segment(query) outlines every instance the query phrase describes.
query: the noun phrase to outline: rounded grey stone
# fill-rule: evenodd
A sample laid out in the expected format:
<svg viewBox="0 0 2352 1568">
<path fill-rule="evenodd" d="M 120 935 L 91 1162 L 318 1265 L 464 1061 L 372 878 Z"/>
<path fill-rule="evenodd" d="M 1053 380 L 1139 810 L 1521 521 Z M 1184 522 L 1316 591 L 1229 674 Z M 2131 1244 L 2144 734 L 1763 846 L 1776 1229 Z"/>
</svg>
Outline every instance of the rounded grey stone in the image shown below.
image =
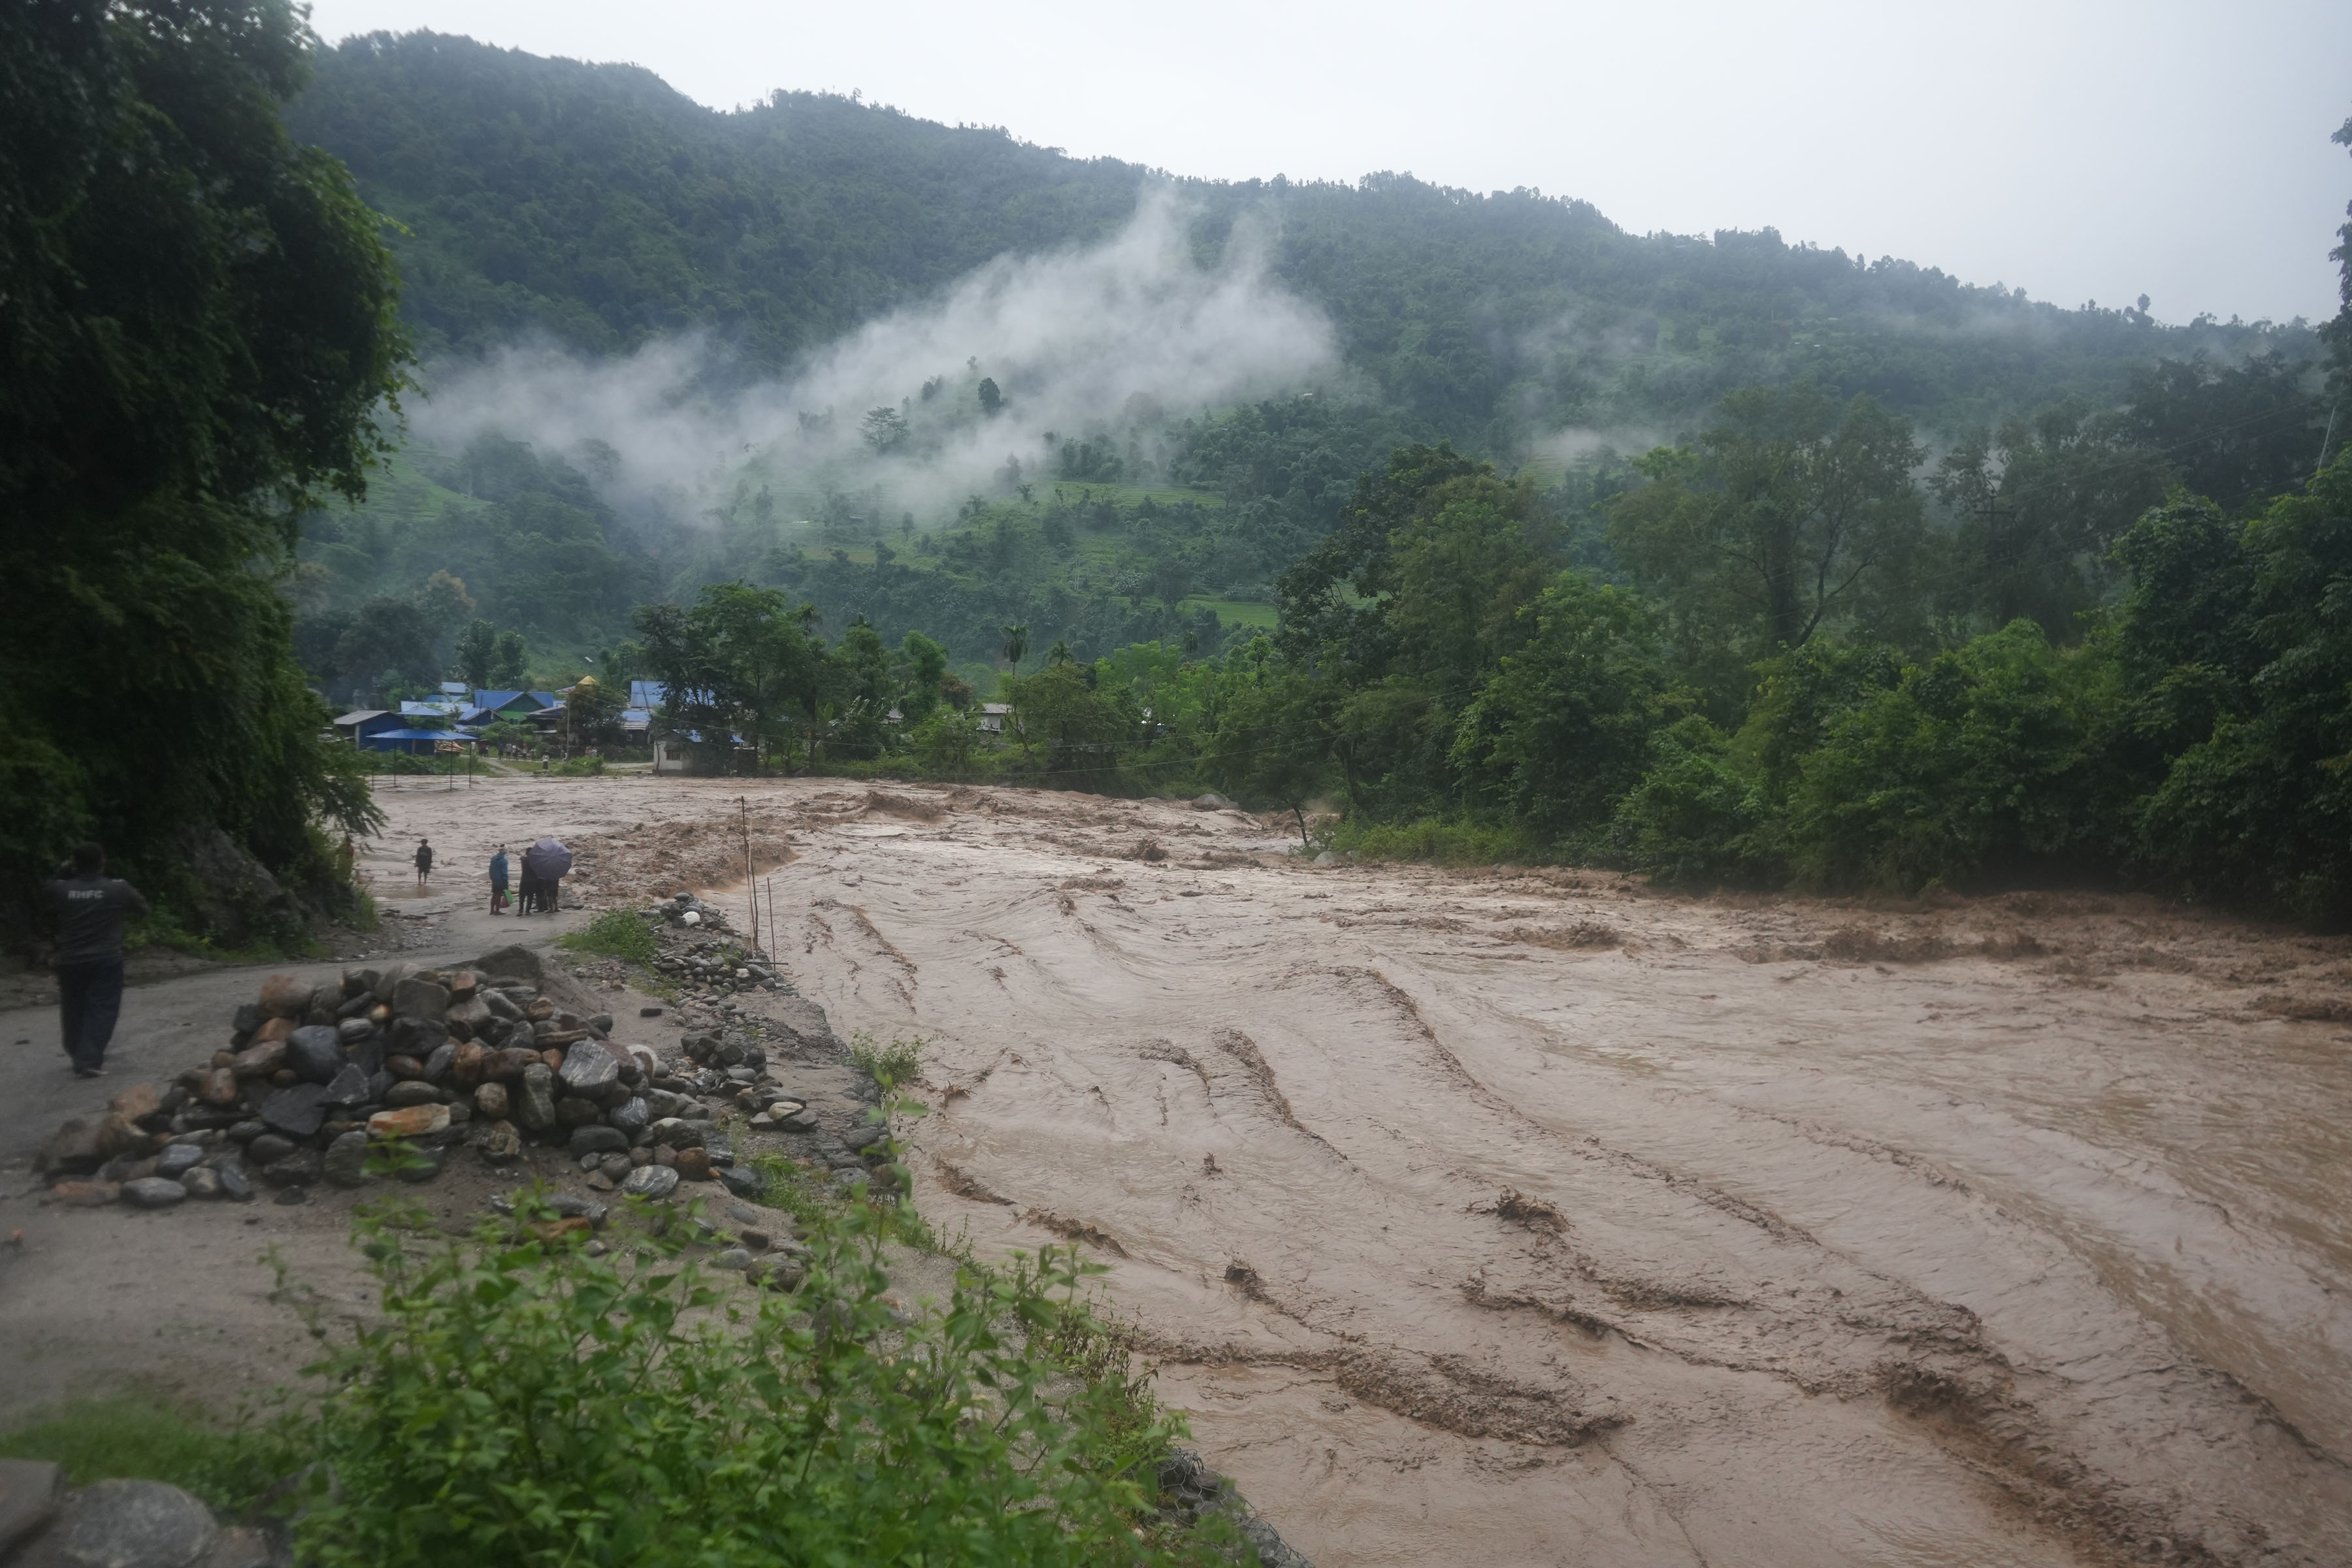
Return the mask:
<svg viewBox="0 0 2352 1568">
<path fill-rule="evenodd" d="M 166 1147 L 158 1155 L 156 1175 L 168 1180 L 180 1180 L 190 1170 L 201 1163 L 205 1151 L 198 1145 L 175 1143 Z"/>
<path fill-rule="evenodd" d="M 125 1183 L 121 1189 L 121 1200 L 131 1206 L 148 1209 L 168 1208 L 182 1203 L 188 1195 L 188 1190 L 181 1182 L 159 1176 L 150 1176 Z"/>
<path fill-rule="evenodd" d="M 648 1164 L 634 1169 L 621 1184 L 620 1190 L 624 1194 L 656 1200 L 667 1198 L 674 1193 L 679 1184 L 680 1178 L 674 1168 L 658 1164 Z"/>
<path fill-rule="evenodd" d="M 627 1133 L 616 1127 L 590 1124 L 574 1127 L 569 1135 L 569 1151 L 575 1156 L 599 1155 L 626 1152 L 629 1142 Z"/>
<path fill-rule="evenodd" d="M 362 1186 L 368 1179 L 366 1165 L 370 1142 L 369 1135 L 362 1130 L 341 1134 L 329 1147 L 323 1158 L 323 1175 L 330 1184 L 347 1188 Z"/>
<path fill-rule="evenodd" d="M 220 1533 L 208 1510 L 199 1500 L 175 1487 L 150 1480 L 115 1479 L 100 1481 L 72 1496 L 57 1523 L 34 1549 L 34 1561 L 64 1568 L 188 1568 L 209 1553 Z"/>
<path fill-rule="evenodd" d="M 561 1082 L 573 1096 L 594 1099 L 605 1088 L 618 1080 L 620 1064 L 614 1054 L 598 1040 L 584 1040 L 573 1044 L 566 1052 L 560 1073 Z"/>
</svg>

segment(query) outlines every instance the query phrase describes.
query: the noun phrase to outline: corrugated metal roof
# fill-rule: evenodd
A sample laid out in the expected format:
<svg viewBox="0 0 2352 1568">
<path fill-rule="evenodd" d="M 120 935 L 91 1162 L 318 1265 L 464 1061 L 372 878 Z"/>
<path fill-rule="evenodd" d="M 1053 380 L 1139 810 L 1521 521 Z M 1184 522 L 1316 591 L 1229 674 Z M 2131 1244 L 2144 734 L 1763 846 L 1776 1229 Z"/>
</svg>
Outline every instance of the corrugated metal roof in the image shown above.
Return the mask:
<svg viewBox="0 0 2352 1568">
<path fill-rule="evenodd" d="M 356 710 L 334 719 L 331 722 L 338 727 L 356 724 L 370 719 L 386 716 L 389 710 Z"/>
</svg>

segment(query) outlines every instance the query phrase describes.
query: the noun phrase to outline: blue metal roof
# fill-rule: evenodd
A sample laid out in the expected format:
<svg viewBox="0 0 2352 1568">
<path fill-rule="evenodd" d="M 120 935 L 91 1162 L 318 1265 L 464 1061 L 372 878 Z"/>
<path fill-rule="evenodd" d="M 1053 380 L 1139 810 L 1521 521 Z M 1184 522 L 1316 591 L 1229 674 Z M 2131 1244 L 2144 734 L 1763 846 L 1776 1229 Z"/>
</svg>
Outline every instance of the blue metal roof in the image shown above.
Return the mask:
<svg viewBox="0 0 2352 1568">
<path fill-rule="evenodd" d="M 451 730 L 396 729 L 373 731 L 364 736 L 368 740 L 449 740 L 471 742 L 476 737 Z"/>
<path fill-rule="evenodd" d="M 649 709 L 659 706 L 666 699 L 667 687 L 665 682 L 647 680 L 631 680 L 628 704 L 634 709 Z"/>
</svg>

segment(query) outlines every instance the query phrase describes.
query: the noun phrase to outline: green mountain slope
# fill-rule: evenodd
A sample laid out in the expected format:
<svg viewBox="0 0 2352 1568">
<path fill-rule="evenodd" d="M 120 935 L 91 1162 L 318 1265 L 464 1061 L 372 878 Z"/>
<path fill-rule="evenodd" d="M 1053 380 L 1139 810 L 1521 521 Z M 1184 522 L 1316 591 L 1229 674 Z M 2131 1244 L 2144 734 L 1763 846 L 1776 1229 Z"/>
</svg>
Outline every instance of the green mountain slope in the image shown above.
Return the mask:
<svg viewBox="0 0 2352 1568">
<path fill-rule="evenodd" d="M 404 313 L 431 373 L 526 339 L 604 356 L 694 331 L 718 346 L 717 387 L 777 375 L 863 322 L 927 300 L 992 258 L 1086 245 L 1118 232 L 1149 185 L 1168 185 L 1188 207 L 1194 252 L 1206 264 L 1235 245 L 1265 245 L 1271 274 L 1332 321 L 1350 382 L 1318 402 L 1276 402 L 1155 427 L 1174 455 L 1150 475 L 1108 476 L 1082 457 L 1019 494 L 1011 481 L 944 514 L 917 516 L 835 496 L 809 506 L 783 475 L 764 515 L 748 488 L 693 528 L 605 504 L 580 453 L 535 455 L 487 488 L 454 479 L 482 453 L 421 453 L 381 504 L 310 525 L 308 648 L 332 647 L 366 602 L 415 591 L 437 569 L 465 577 L 481 612 L 567 658 L 623 637 L 629 603 L 730 574 L 794 584 L 837 622 L 855 615 L 948 635 L 961 660 L 984 659 L 1008 621 L 1097 650 L 1139 636 L 1221 637 L 1261 616 L 1241 608 L 1329 528 L 1351 481 L 1402 439 L 1441 439 L 1539 473 L 1572 515 L 1613 488 L 1609 468 L 1570 461 L 1604 440 L 1629 450 L 1692 432 L 1733 387 L 1809 379 L 1843 396 L 1868 394 L 1939 439 L 2074 395 L 2111 406 L 2158 358 L 2232 361 L 2267 349 L 2308 357 L 2303 325 L 2159 324 L 2143 308 L 2063 310 L 1911 263 L 1790 245 L 1770 230 L 1700 237 L 1628 235 L 1587 204 L 1522 192 L 1475 195 L 1384 174 L 1350 184 L 1194 181 L 1024 144 L 995 129 L 946 127 L 834 96 L 786 92 L 740 112 L 701 109 L 643 69 L 542 58 L 421 33 L 354 40 L 325 52 L 290 124 L 349 164 L 365 198 L 400 223 Z M 1181 489 L 1192 504 L 1143 510 L 1137 480 Z M 414 488 L 423 477 L 475 495 L 475 512 Z M 383 673 L 342 663 L 331 674 L 348 687 Z M 1609 564 L 1588 526 L 1580 559 Z M 1198 616 L 1208 595 L 1228 606 L 1217 624 Z"/>
</svg>

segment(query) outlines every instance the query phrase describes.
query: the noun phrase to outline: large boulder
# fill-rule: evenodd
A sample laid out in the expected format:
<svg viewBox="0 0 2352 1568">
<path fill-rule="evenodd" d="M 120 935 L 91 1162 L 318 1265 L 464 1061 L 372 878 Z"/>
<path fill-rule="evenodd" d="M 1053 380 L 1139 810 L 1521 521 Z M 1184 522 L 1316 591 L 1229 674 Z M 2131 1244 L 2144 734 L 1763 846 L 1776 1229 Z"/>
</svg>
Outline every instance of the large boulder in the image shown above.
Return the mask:
<svg viewBox="0 0 2352 1568">
<path fill-rule="evenodd" d="M 180 1489 L 151 1480 L 114 1479 L 100 1481 L 70 1496 L 49 1528 L 34 1541 L 19 1560 L 22 1568 L 189 1568 L 205 1559 L 219 1539 L 219 1530 L 205 1504 Z"/>
<path fill-rule="evenodd" d="M 331 1026 L 305 1026 L 295 1030 L 288 1043 L 287 1064 L 302 1081 L 324 1085 L 332 1081 L 346 1064 L 338 1032 Z"/>
<path fill-rule="evenodd" d="M 291 894 L 257 861 L 218 827 L 191 826 L 175 835 L 179 858 L 193 882 L 193 912 L 201 932 L 226 947 L 245 947 L 262 938 L 299 938 L 303 925 L 301 910 Z M 312 987 L 302 985 L 304 1006 Z"/>
<path fill-rule="evenodd" d="M 328 1102 L 325 1084 L 304 1082 L 277 1091 L 265 1100 L 259 1110 L 259 1119 L 276 1131 L 297 1142 L 314 1136 L 325 1123 Z"/>
<path fill-rule="evenodd" d="M 325 1152 L 322 1169 L 325 1181 L 337 1186 L 353 1188 L 362 1185 L 368 1179 L 366 1165 L 371 1139 L 369 1132 L 355 1131 L 338 1136 Z"/>
<path fill-rule="evenodd" d="M 98 1131 L 98 1143 L 102 1153 L 110 1159 L 121 1155 L 134 1155 L 145 1152 L 152 1147 L 151 1137 L 134 1124 L 117 1114 L 110 1113 L 100 1121 Z"/>
<path fill-rule="evenodd" d="M 379 1141 L 393 1139 L 420 1140 L 446 1131 L 451 1123 L 448 1107 L 437 1104 L 422 1104 L 376 1112 L 369 1118 L 366 1136 Z"/>
<path fill-rule="evenodd" d="M 162 1098 L 152 1084 L 141 1083 L 129 1086 L 114 1095 L 109 1102 L 110 1110 L 131 1122 L 139 1122 L 157 1113 L 162 1109 Z"/>
<path fill-rule="evenodd" d="M 569 1151 L 575 1158 L 593 1153 L 625 1153 L 630 1142 L 628 1135 L 617 1128 L 595 1125 L 584 1125 L 573 1128 L 568 1141 Z"/>
<path fill-rule="evenodd" d="M 326 1101 L 331 1106 L 341 1108 L 359 1105 L 368 1101 L 372 1094 L 372 1079 L 355 1065 L 346 1063 L 326 1088 Z"/>
<path fill-rule="evenodd" d="M 669 1197 L 679 1184 L 680 1177 L 674 1168 L 657 1164 L 649 1164 L 635 1168 L 620 1184 L 620 1190 L 624 1194 L 658 1200 Z"/>
<path fill-rule="evenodd" d="M 146 1209 L 159 1209 L 175 1206 L 186 1199 L 188 1193 L 181 1182 L 157 1175 L 140 1178 L 123 1183 L 121 1193 L 121 1200 L 130 1206 Z"/>
<path fill-rule="evenodd" d="M 230 1072 L 241 1078 L 271 1076 L 286 1063 L 287 1045 L 283 1039 L 256 1043 L 236 1054 L 230 1065 Z"/>
<path fill-rule="evenodd" d="M 527 1071 L 534 1065 L 543 1066 L 543 1059 L 539 1052 L 518 1045 L 500 1048 L 492 1054 L 487 1071 L 488 1078 L 511 1085 L 519 1084 Z"/>
<path fill-rule="evenodd" d="M 77 1119 L 65 1121 L 35 1155 L 34 1167 L 37 1173 L 85 1174 L 97 1170 L 109 1156 L 100 1147 L 98 1126 Z"/>
<path fill-rule="evenodd" d="M 553 1091 L 554 1073 L 542 1062 L 535 1062 L 523 1070 L 517 1107 L 517 1118 L 525 1129 L 533 1131 L 543 1131 L 555 1127 L 557 1120 Z"/>
<path fill-rule="evenodd" d="M 52 1462 L 24 1459 L 0 1459 L 0 1559 L 5 1559 L 13 1547 L 48 1522 L 65 1499 L 65 1474 L 59 1467 Z"/>
<path fill-rule="evenodd" d="M 564 1088 L 572 1094 L 583 1099 L 596 1099 L 619 1080 L 620 1061 L 605 1045 L 592 1038 L 572 1043 L 566 1051 L 560 1075 Z"/>
<path fill-rule="evenodd" d="M 449 1002 L 449 994 L 446 987 L 422 976 L 412 975 L 402 979 L 394 987 L 390 1003 L 395 1016 L 440 1023 L 444 1020 Z"/>
<path fill-rule="evenodd" d="M 559 1008 L 566 1008 L 584 1017 L 601 1010 L 602 1005 L 563 969 L 547 962 L 540 952 L 518 945 L 510 945 L 483 955 L 467 965 L 497 982 L 509 979 L 519 979 Z"/>
<path fill-rule="evenodd" d="M 308 1010 L 314 987 L 291 973 L 275 973 L 265 978 L 259 995 L 259 1005 L 268 1016 L 299 1018 Z"/>
<path fill-rule="evenodd" d="M 280 1187 L 310 1185 L 320 1180 L 323 1174 L 323 1157 L 318 1150 L 300 1148 L 263 1168 L 261 1174 L 265 1181 Z"/>
</svg>

